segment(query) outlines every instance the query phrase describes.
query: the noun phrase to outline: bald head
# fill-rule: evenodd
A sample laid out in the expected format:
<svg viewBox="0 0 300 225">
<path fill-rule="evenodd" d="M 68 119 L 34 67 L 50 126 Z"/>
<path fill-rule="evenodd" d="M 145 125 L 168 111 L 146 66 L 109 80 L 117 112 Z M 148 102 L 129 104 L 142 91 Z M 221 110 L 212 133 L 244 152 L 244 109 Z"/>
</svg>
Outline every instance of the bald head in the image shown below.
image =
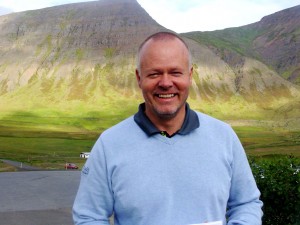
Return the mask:
<svg viewBox="0 0 300 225">
<path fill-rule="evenodd" d="M 170 41 L 179 40 L 182 45 L 183 43 L 184 48 L 186 49 L 188 58 L 189 66 L 191 69 L 192 63 L 191 54 L 188 46 L 184 40 L 176 34 L 175 33 L 167 32 L 159 32 L 152 35 L 145 39 L 145 41 L 139 46 L 137 58 L 137 68 L 140 72 L 141 56 L 142 54 L 144 49 L 149 43 L 154 42 L 166 42 Z"/>
</svg>

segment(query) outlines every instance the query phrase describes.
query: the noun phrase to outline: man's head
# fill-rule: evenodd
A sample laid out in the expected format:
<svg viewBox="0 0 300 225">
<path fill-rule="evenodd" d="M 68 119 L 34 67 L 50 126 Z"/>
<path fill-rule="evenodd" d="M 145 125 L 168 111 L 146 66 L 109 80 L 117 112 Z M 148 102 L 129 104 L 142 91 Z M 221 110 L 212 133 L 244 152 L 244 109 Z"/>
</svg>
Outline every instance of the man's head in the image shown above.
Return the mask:
<svg viewBox="0 0 300 225">
<path fill-rule="evenodd" d="M 191 65 L 191 56 L 187 45 L 180 37 L 173 33 L 165 32 L 159 32 L 147 38 L 141 45 L 138 52 L 136 75 L 139 87 L 141 88 L 145 100 L 146 108 L 146 115 L 153 121 L 159 121 L 163 119 L 183 118 L 185 114 L 185 105 L 192 79 L 192 73 L 193 69 Z"/>
<path fill-rule="evenodd" d="M 165 41 L 177 39 L 181 41 L 184 45 L 186 48 L 188 52 L 189 67 L 192 67 L 192 59 L 190 50 L 187 44 L 181 37 L 174 33 L 168 32 L 157 32 L 159 33 L 155 33 L 146 38 L 140 45 L 138 50 L 137 61 L 137 69 L 140 69 L 140 59 L 141 51 L 146 43 L 150 40 L 159 41 Z"/>
</svg>

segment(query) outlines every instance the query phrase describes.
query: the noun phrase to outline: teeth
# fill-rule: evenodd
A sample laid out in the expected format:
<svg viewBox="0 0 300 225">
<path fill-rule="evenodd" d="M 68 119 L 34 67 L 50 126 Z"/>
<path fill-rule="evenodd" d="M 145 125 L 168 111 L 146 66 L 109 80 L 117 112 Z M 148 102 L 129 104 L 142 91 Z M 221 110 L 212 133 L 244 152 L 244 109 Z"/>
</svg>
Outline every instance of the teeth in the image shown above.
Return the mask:
<svg viewBox="0 0 300 225">
<path fill-rule="evenodd" d="M 161 98 L 170 98 L 176 96 L 173 94 L 159 94 L 158 96 Z"/>
</svg>

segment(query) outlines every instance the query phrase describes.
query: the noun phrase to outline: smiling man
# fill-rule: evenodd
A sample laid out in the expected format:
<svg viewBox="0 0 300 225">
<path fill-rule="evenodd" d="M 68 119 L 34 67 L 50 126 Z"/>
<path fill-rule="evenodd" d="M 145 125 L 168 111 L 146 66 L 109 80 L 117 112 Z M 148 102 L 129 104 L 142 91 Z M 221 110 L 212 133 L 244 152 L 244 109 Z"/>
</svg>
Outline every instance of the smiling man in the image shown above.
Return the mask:
<svg viewBox="0 0 300 225">
<path fill-rule="evenodd" d="M 139 47 L 136 74 L 137 82 L 143 94 L 145 102 L 140 105 L 137 113 L 104 132 L 96 142 L 82 171 L 80 186 L 74 203 L 73 216 L 75 224 L 109 224 L 109 218 L 114 214 L 115 225 L 186 225 L 207 223 L 217 225 L 260 225 L 262 216 L 260 196 L 243 148 L 238 138 L 229 125 L 202 113 L 191 110 L 187 102 L 193 71 L 190 52 L 186 43 L 177 34 L 166 32 L 159 32 L 146 39 Z"/>
<path fill-rule="evenodd" d="M 155 124 L 158 129 L 166 131 L 167 133 L 171 135 L 181 128 L 185 117 L 185 107 L 189 92 L 189 88 L 191 84 L 193 68 L 192 68 L 190 60 L 190 55 L 187 47 L 182 40 L 161 33 L 161 34 L 148 39 L 140 46 L 138 57 L 138 65 L 136 71 L 136 76 L 145 100 L 145 113 L 150 120 Z"/>
</svg>

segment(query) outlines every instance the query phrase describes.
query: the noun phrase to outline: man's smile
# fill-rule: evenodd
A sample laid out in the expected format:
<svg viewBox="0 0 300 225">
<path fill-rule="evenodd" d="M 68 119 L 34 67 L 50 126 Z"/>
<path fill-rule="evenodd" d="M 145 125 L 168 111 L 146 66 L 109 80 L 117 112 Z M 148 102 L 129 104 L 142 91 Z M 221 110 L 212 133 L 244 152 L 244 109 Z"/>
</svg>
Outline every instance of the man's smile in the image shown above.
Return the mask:
<svg viewBox="0 0 300 225">
<path fill-rule="evenodd" d="M 171 98 L 175 97 L 176 94 L 156 94 L 157 97 L 167 99 L 167 98 Z"/>
</svg>

